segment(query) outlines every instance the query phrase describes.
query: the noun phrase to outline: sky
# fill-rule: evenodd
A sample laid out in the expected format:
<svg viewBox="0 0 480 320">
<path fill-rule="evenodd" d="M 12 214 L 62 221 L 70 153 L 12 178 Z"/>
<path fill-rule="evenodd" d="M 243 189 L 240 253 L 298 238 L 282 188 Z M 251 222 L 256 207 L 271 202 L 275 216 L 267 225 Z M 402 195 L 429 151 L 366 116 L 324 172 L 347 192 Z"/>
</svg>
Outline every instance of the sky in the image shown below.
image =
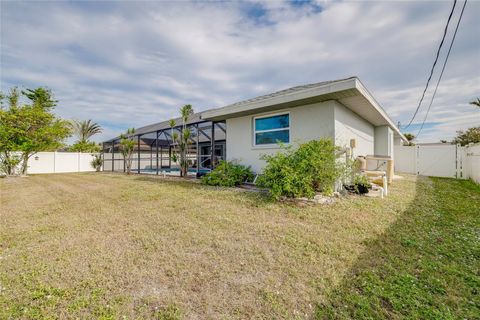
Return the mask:
<svg viewBox="0 0 480 320">
<path fill-rule="evenodd" d="M 117 136 L 129 127 L 139 127 L 177 117 L 179 108 L 185 104 L 192 104 L 195 111 L 202 111 L 298 85 L 357 76 L 395 122 L 408 123 L 417 106 L 436 53 L 453 1 L 350 2 L 346 1 L 264 2 L 171 2 L 149 1 L 0 1 L 0 64 L 1 91 L 6 92 L 15 85 L 21 88 L 49 87 L 59 102 L 55 112 L 62 118 L 79 120 L 92 119 L 104 128 L 103 133 L 93 137 L 98 142 Z M 450 140 L 456 131 L 480 125 L 480 109 L 468 104 L 480 95 L 480 1 L 468 1 L 447 66 L 423 130 L 418 138 L 419 142 Z M 436 71 L 420 112 L 406 132 L 416 134 L 424 116 L 464 1 L 458 1 Z"/>
</svg>

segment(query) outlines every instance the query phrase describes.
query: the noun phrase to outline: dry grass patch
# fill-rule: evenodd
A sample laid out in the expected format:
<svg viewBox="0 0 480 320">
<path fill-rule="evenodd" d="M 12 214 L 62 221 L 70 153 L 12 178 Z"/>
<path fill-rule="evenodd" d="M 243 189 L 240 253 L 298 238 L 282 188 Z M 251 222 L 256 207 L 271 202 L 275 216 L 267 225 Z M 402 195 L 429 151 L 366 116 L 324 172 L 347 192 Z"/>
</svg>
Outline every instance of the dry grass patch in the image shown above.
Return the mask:
<svg viewBox="0 0 480 320">
<path fill-rule="evenodd" d="M 383 200 L 357 197 L 344 199 L 332 205 L 301 208 L 272 202 L 254 193 L 233 191 L 184 182 L 168 181 L 145 177 L 108 174 L 58 174 L 32 176 L 27 178 L 1 179 L 0 304 L 0 318 L 130 318 L 304 318 L 312 315 L 316 304 L 325 302 L 328 291 L 339 283 L 371 241 L 383 233 L 398 218 L 415 197 L 415 180 L 412 176 L 396 182 L 391 189 L 391 196 Z"/>
</svg>

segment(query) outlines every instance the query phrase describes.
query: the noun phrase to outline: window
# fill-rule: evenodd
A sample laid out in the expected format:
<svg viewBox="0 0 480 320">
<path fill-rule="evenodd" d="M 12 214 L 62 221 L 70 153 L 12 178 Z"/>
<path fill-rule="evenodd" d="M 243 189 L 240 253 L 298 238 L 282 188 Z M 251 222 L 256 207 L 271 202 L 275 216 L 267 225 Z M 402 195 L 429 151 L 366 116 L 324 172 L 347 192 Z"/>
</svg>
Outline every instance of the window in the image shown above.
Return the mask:
<svg viewBox="0 0 480 320">
<path fill-rule="evenodd" d="M 279 142 L 286 143 L 290 142 L 289 126 L 290 128 L 289 113 L 277 115 L 264 117 L 258 117 L 254 118 L 254 146 L 263 145 L 270 145 L 275 144 Z"/>
</svg>

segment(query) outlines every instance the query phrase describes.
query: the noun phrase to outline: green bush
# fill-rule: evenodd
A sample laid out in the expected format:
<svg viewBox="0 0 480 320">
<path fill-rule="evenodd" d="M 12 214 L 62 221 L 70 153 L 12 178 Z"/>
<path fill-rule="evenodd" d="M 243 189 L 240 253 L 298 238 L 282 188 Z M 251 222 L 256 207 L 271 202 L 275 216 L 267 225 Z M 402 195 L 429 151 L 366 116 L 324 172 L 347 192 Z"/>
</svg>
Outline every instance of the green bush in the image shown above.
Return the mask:
<svg viewBox="0 0 480 320">
<path fill-rule="evenodd" d="M 100 155 L 93 155 L 94 158 L 92 159 L 90 163 L 93 168 L 96 169 L 97 172 L 99 172 L 103 163 L 102 156 Z"/>
<path fill-rule="evenodd" d="M 335 154 L 338 149 L 330 139 L 320 139 L 301 144 L 296 150 L 291 147 L 283 147 L 283 150 L 273 155 L 266 155 L 262 157 L 267 163 L 262 176 L 258 177 L 257 184 L 261 187 L 268 188 L 272 196 L 277 199 L 283 196 L 290 197 L 306 197 L 311 198 L 317 193 L 331 194 L 335 183 L 341 175 L 341 170 L 337 163 Z"/>
<path fill-rule="evenodd" d="M 76 152 L 93 153 L 100 152 L 101 150 L 101 145 L 94 142 L 88 141 L 79 141 L 66 149 L 70 152 Z"/>
<path fill-rule="evenodd" d="M 236 163 L 235 162 L 221 161 L 213 171 L 202 177 L 202 183 L 209 185 L 217 186 L 221 186 L 232 187 L 237 186 L 241 184 L 247 180 L 252 180 L 254 175 L 250 168 Z"/>
</svg>

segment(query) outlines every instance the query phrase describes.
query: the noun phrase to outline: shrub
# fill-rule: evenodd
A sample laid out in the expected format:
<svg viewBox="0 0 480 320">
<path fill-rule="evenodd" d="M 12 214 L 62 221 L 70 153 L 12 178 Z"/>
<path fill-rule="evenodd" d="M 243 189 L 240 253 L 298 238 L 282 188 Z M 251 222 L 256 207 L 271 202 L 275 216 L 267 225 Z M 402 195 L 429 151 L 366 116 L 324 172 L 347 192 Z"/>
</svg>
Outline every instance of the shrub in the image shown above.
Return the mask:
<svg viewBox="0 0 480 320">
<path fill-rule="evenodd" d="M 368 181 L 367 177 L 363 175 L 359 174 L 357 174 L 353 179 L 351 184 L 345 185 L 344 186 L 344 187 L 347 191 L 352 192 L 359 194 L 364 194 L 369 192 L 369 190 L 372 186 Z"/>
<path fill-rule="evenodd" d="M 257 183 L 260 187 L 268 188 L 272 196 L 277 199 L 282 196 L 291 197 L 307 197 L 312 198 L 316 193 L 321 192 L 325 194 L 331 194 L 335 183 L 342 173 L 337 163 L 335 154 L 338 149 L 330 139 L 320 139 L 301 144 L 296 150 L 291 147 L 283 147 L 283 150 L 273 155 L 265 155 L 261 158 L 266 160 L 267 164 L 264 170 L 263 175 L 258 178 Z"/>
<path fill-rule="evenodd" d="M 93 155 L 94 158 L 92 159 L 90 163 L 93 168 L 96 169 L 97 172 L 99 172 L 103 163 L 103 161 L 101 155 Z"/>
<path fill-rule="evenodd" d="M 101 150 L 101 145 L 94 142 L 88 141 L 79 141 L 74 144 L 67 149 L 70 152 L 80 152 L 89 153 L 100 152 Z"/>
<path fill-rule="evenodd" d="M 215 169 L 206 175 L 202 177 L 202 183 L 209 185 L 218 186 L 223 186 L 230 187 L 237 186 L 243 183 L 244 181 L 253 179 L 253 173 L 249 167 L 244 166 L 234 162 L 220 161 L 220 162 Z"/>
</svg>

